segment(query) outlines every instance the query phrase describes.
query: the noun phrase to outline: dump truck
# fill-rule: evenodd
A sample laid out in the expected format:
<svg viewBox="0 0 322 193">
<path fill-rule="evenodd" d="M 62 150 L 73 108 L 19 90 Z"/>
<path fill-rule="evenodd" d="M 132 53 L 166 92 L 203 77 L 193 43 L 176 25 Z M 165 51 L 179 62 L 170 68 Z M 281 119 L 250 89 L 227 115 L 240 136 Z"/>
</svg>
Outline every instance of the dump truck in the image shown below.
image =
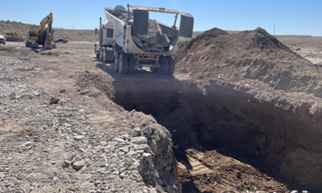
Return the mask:
<svg viewBox="0 0 322 193">
<path fill-rule="evenodd" d="M 45 18 L 41 20 L 40 25 L 40 30 L 38 30 L 32 27 L 30 27 L 29 34 L 29 38 L 27 42 L 26 40 L 26 47 L 37 48 L 40 46 L 38 45 L 42 45 L 44 49 L 49 49 L 56 48 L 56 44 L 54 43 L 53 42 L 53 31 L 52 29 L 53 15 L 51 12 L 50 14 L 45 17 Z M 48 25 L 47 29 L 46 26 L 46 25 Z"/>
<path fill-rule="evenodd" d="M 193 31 L 194 19 L 192 15 L 181 11 L 162 8 L 148 7 L 132 5 L 127 4 L 127 9 L 120 5 L 117 5 L 114 9 L 110 8 L 105 8 L 106 21 L 103 23 L 100 17 L 99 26 L 98 41 L 95 45 L 94 51 L 97 57 L 103 61 L 106 62 L 114 63 L 115 71 L 121 74 L 130 74 L 134 73 L 136 69 L 141 69 L 144 67 L 149 67 L 152 72 L 163 75 L 173 75 L 175 68 L 175 62 L 173 56 L 177 55 L 179 43 L 179 36 L 191 39 Z M 172 27 L 149 18 L 149 12 L 157 12 L 161 13 L 174 14 L 174 23 Z M 180 28 L 177 30 L 176 23 L 180 14 Z"/>
</svg>

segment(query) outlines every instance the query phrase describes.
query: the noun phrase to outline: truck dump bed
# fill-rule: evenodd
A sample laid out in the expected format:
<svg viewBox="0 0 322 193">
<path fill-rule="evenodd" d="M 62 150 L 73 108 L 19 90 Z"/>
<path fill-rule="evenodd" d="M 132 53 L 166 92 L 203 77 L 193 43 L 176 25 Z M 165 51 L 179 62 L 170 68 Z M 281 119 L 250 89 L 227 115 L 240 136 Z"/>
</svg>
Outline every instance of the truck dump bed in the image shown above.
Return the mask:
<svg viewBox="0 0 322 193">
<path fill-rule="evenodd" d="M 178 49 L 177 47 L 179 35 L 186 37 L 191 38 L 193 27 L 193 18 L 190 14 L 180 11 L 161 8 L 157 8 L 138 6 L 128 5 L 128 11 L 122 6 L 118 6 L 113 9 L 107 8 L 105 10 L 107 20 L 104 24 L 104 26 L 107 30 L 110 29 L 111 40 L 115 41 L 126 53 L 144 53 L 148 52 L 157 53 L 163 53 L 169 55 L 175 55 Z M 153 20 L 149 19 L 149 11 L 176 14 L 174 24 L 172 27 Z M 178 30 L 175 26 L 176 21 L 179 14 L 181 15 L 180 29 Z M 131 6 L 132 11 L 129 10 Z"/>
</svg>

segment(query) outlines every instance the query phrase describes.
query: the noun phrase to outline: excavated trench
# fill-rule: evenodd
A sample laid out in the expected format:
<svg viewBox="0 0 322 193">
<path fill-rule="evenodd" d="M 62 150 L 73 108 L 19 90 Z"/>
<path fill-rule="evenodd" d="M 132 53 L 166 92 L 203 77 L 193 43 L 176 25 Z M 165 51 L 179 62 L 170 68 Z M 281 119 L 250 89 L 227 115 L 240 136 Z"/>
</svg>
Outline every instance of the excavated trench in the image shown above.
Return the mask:
<svg viewBox="0 0 322 193">
<path fill-rule="evenodd" d="M 320 140 L 321 134 L 318 130 L 319 122 L 315 122 L 305 106 L 296 108 L 281 98 L 272 97 L 268 100 L 261 100 L 250 94 L 246 88 L 234 89 L 234 85 L 223 85 L 216 82 L 202 86 L 190 81 L 182 81 L 170 79 L 153 79 L 147 80 L 123 79 L 114 82 L 115 96 L 114 101 L 128 110 L 136 110 L 153 115 L 159 123 L 171 131 L 176 159 L 189 170 L 193 170 L 195 166 L 191 162 L 191 158 L 195 158 L 197 162 L 204 165 L 210 171 L 196 171 L 195 176 L 191 172 L 187 175 L 179 173 L 184 192 L 205 192 L 200 190 L 200 186 L 211 186 L 211 188 L 202 190 L 216 190 L 215 186 L 225 173 L 238 173 L 236 177 L 229 182 L 238 190 L 251 190 L 256 186 L 258 190 L 270 191 L 285 190 L 273 185 L 264 185 L 273 181 L 284 185 L 289 190 L 322 190 L 321 179 L 322 179 L 321 164 Z M 247 184 L 247 169 L 242 169 L 238 167 L 230 167 L 222 172 L 220 168 L 215 170 L 215 165 L 219 165 L 224 163 L 217 163 L 207 157 L 200 157 L 200 155 L 209 155 L 209 152 L 216 152 L 224 156 L 235 159 L 254 168 L 266 178 L 265 183 L 260 180 Z M 207 175 L 205 173 L 215 174 L 219 170 L 219 174 L 215 176 Z M 239 179 L 241 184 L 235 185 Z"/>
</svg>

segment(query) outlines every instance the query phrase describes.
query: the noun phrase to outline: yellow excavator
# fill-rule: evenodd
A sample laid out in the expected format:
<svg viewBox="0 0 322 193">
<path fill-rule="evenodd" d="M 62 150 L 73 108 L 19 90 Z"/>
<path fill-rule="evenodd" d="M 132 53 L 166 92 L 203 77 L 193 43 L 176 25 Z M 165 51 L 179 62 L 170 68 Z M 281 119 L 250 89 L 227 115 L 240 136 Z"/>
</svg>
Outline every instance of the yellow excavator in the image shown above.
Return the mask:
<svg viewBox="0 0 322 193">
<path fill-rule="evenodd" d="M 40 25 L 40 29 L 39 31 L 34 28 L 31 27 L 29 33 L 29 38 L 27 42 L 26 43 L 26 47 L 37 48 L 38 48 L 39 45 L 42 45 L 44 49 L 49 49 L 56 48 L 56 44 L 54 43 L 53 42 L 53 31 L 52 29 L 53 15 L 51 12 L 50 14 L 45 17 L 45 18 L 41 20 Z M 48 26 L 46 29 L 46 25 L 48 24 Z"/>
</svg>

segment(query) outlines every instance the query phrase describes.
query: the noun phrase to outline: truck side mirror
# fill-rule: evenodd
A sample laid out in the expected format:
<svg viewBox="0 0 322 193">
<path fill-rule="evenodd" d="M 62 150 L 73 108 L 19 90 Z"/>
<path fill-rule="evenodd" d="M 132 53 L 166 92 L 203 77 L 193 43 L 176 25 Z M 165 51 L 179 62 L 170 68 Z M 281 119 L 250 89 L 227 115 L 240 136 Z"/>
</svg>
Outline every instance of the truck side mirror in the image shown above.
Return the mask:
<svg viewBox="0 0 322 193">
<path fill-rule="evenodd" d="M 192 38 L 193 33 L 194 19 L 193 17 L 192 17 L 181 15 L 181 18 L 179 32 L 179 36 L 185 37 L 188 38 Z"/>
<path fill-rule="evenodd" d="M 133 12 L 133 25 L 132 27 L 133 31 L 133 35 L 144 35 L 148 34 L 149 20 L 149 12 L 144 10 L 140 10 L 134 9 Z"/>
</svg>

